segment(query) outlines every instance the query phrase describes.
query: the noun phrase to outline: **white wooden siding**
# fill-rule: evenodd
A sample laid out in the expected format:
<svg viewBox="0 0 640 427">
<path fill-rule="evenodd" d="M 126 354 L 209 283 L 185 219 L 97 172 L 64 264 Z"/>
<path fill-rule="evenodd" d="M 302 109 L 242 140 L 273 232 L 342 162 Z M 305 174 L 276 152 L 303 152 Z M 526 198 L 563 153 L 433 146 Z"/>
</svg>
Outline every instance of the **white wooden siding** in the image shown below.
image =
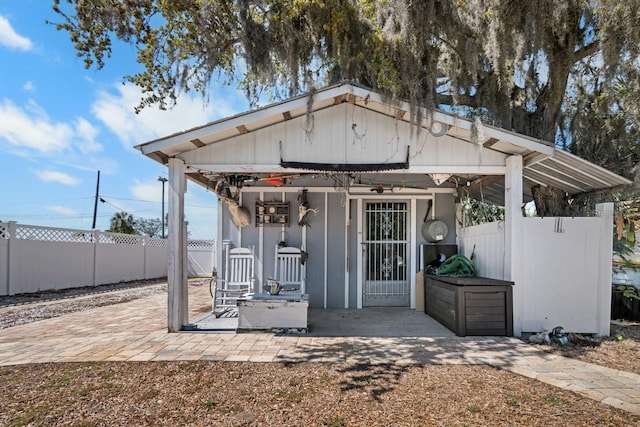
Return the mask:
<svg viewBox="0 0 640 427">
<path fill-rule="evenodd" d="M 334 163 L 370 163 L 401 162 L 406 160 L 407 146 L 410 146 L 410 166 L 504 166 L 505 158 L 503 154 L 460 140 L 448 135 L 437 138 L 425 131 L 417 135 L 411 125 L 357 106 L 344 103 L 314 113 L 313 127 L 308 126 L 306 117 L 300 117 L 228 139 L 224 141 L 178 155 L 188 164 L 207 165 L 280 165 L 280 156 L 287 161 Z"/>
</svg>

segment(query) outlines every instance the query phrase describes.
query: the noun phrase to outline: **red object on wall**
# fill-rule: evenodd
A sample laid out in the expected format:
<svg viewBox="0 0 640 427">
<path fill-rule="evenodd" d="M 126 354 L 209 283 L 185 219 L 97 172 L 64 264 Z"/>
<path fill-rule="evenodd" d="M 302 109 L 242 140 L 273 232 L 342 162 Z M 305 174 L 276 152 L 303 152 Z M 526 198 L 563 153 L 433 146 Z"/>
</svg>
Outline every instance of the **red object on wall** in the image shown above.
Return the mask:
<svg viewBox="0 0 640 427">
<path fill-rule="evenodd" d="M 274 174 L 268 174 L 266 180 L 267 184 L 274 186 L 283 186 L 284 184 L 284 179 L 279 176 L 280 175 Z"/>
</svg>

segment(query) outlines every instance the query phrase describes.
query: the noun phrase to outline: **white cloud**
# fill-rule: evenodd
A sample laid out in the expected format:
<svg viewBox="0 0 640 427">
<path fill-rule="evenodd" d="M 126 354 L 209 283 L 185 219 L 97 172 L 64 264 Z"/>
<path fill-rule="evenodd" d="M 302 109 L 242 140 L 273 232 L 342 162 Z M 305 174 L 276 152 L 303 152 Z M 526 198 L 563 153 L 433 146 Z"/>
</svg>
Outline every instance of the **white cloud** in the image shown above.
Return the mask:
<svg viewBox="0 0 640 427">
<path fill-rule="evenodd" d="M 79 137 L 79 141 L 76 144 L 77 148 L 84 154 L 95 152 L 102 151 L 103 147 L 96 140 L 99 130 L 84 118 L 80 117 L 75 121 L 75 134 Z"/>
<path fill-rule="evenodd" d="M 133 198 L 137 200 L 150 201 L 156 202 L 161 202 L 162 194 L 162 183 L 158 181 L 143 181 L 143 182 L 136 180 L 134 185 L 130 187 L 130 191 Z M 165 201 L 166 199 L 167 185 L 165 182 Z"/>
<path fill-rule="evenodd" d="M 101 151 L 102 147 L 95 139 L 99 130 L 84 118 L 80 117 L 76 119 L 74 123 L 57 122 L 51 119 L 43 108 L 38 105 L 35 101 L 31 100 L 23 107 L 16 106 L 11 100 L 4 98 L 0 104 L 0 137 L 16 148 L 36 151 L 42 154 L 53 154 L 77 149 L 83 154 Z"/>
<path fill-rule="evenodd" d="M 62 206 L 56 205 L 58 206 L 47 206 L 47 209 L 54 212 L 69 216 L 78 214 L 78 212 L 70 208 Z"/>
<path fill-rule="evenodd" d="M 32 172 L 34 172 L 42 181 L 47 182 L 57 182 L 69 186 L 74 186 L 80 183 L 79 179 L 68 174 L 63 172 L 48 170 L 36 170 Z"/>
<path fill-rule="evenodd" d="M 129 147 L 181 131 L 205 124 L 213 120 L 232 115 L 238 112 L 233 106 L 234 99 L 216 100 L 215 104 L 211 102 L 205 105 L 202 99 L 198 97 L 183 96 L 179 98 L 176 106 L 169 110 L 161 110 L 154 106 L 145 108 L 137 115 L 133 109 L 138 105 L 142 96 L 140 89 L 134 86 L 120 85 L 115 86 L 116 93 L 102 90 L 98 92 L 97 100 L 92 104 L 92 112 L 106 127 L 118 137 L 125 147 Z"/>
<path fill-rule="evenodd" d="M 29 148 L 44 153 L 66 150 L 74 133 L 70 126 L 64 123 L 54 123 L 38 105 L 31 101 L 25 109 L 20 108 L 5 98 L 0 105 L 0 137 L 6 140 L 12 145 Z"/>
<path fill-rule="evenodd" d="M 36 92 L 36 88 L 34 84 L 30 81 L 26 81 L 23 86 L 22 89 L 28 92 Z"/>
<path fill-rule="evenodd" d="M 56 164 L 60 166 L 72 168 L 83 171 L 90 172 L 95 172 L 99 170 L 104 174 L 111 175 L 116 174 L 119 169 L 119 163 L 115 160 L 111 158 L 105 157 L 81 155 L 82 154 L 75 154 L 71 156 L 62 156 L 56 160 Z"/>
<path fill-rule="evenodd" d="M 19 35 L 13 28 L 8 20 L 4 17 L 0 15 L 0 44 L 10 49 L 16 49 L 26 51 L 30 51 L 33 47 L 33 43 L 29 38 Z"/>
</svg>

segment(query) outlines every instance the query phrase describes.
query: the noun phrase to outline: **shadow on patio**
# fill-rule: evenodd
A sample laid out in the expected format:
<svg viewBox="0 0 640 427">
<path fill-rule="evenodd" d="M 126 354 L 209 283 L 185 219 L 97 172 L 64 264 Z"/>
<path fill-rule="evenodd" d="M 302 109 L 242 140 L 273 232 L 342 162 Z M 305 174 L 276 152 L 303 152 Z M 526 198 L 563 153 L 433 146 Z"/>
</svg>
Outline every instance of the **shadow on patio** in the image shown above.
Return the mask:
<svg viewBox="0 0 640 427">
<path fill-rule="evenodd" d="M 350 309 L 309 309 L 310 336 L 323 336 L 346 337 L 352 336 L 365 337 L 453 337 L 455 334 L 426 314 L 411 309 L 390 307 L 386 308 L 365 308 L 360 310 Z"/>
</svg>

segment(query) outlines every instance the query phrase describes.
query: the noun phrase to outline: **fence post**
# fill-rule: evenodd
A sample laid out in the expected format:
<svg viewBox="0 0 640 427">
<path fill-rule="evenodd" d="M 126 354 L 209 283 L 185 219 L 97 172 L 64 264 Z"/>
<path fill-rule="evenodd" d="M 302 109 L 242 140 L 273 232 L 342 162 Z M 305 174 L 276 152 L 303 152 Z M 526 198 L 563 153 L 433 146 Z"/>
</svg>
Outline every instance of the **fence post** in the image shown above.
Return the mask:
<svg viewBox="0 0 640 427">
<path fill-rule="evenodd" d="M 149 279 L 147 277 L 147 248 L 149 241 L 150 237 L 148 236 L 142 236 L 143 254 L 143 279 L 145 280 Z"/>
<path fill-rule="evenodd" d="M 94 236 L 93 245 L 93 281 L 92 285 L 95 286 L 97 285 L 97 274 L 98 252 L 98 244 L 99 246 L 101 232 L 99 230 L 95 229 L 93 231 L 93 238 Z"/>
<path fill-rule="evenodd" d="M 596 214 L 601 221 L 600 231 L 599 250 L 598 288 L 597 308 L 598 336 L 606 336 L 610 335 L 611 306 L 612 288 L 613 227 L 614 207 L 614 203 L 601 203 L 596 205 Z"/>
<path fill-rule="evenodd" d="M 217 271 L 218 267 L 217 262 L 217 239 L 212 241 L 212 274 L 214 269 Z"/>
<path fill-rule="evenodd" d="M 525 304 L 523 291 L 519 285 L 522 281 L 523 267 L 522 254 L 523 248 L 521 234 L 523 220 L 521 208 L 523 201 L 523 159 L 521 155 L 512 155 L 506 158 L 505 185 L 505 197 L 504 260 L 504 275 L 503 280 L 513 281 L 515 285 L 513 291 L 513 332 L 515 336 L 521 336 L 523 317 Z"/>
<path fill-rule="evenodd" d="M 16 264 L 15 250 L 12 249 L 16 242 L 17 221 L 8 221 L 8 234 L 9 234 L 7 250 L 7 276 L 6 291 L 6 295 L 12 295 L 12 289 L 14 282 L 13 277 L 15 274 L 16 269 L 15 262 Z"/>
</svg>

